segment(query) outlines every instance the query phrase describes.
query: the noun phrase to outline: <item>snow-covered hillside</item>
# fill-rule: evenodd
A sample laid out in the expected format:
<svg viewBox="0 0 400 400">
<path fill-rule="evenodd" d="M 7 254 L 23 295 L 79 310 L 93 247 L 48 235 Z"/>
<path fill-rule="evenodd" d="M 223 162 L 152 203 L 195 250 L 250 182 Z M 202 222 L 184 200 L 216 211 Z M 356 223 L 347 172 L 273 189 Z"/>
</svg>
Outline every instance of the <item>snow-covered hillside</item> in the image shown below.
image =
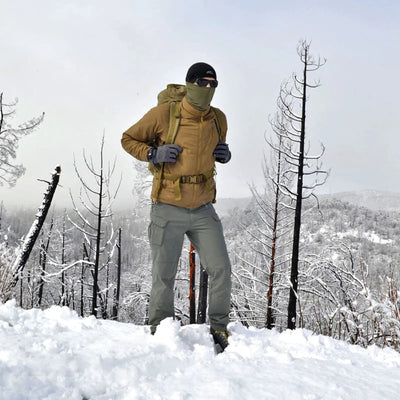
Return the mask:
<svg viewBox="0 0 400 400">
<path fill-rule="evenodd" d="M 139 399 L 175 399 L 222 399 L 237 400 L 250 399 L 309 400 L 313 399 L 394 400 L 399 399 L 398 384 L 400 377 L 400 355 L 392 350 L 373 347 L 365 349 L 321 336 L 316 336 L 305 330 L 279 332 L 256 329 L 247 329 L 239 324 L 230 324 L 231 344 L 224 353 L 216 355 L 206 326 L 202 325 L 181 326 L 175 321 L 165 320 L 154 337 L 150 335 L 147 327 L 89 318 L 80 318 L 68 308 L 53 307 L 45 311 L 19 309 L 12 301 L 0 306 L 0 396 L 2 400 L 68 399 L 72 400 Z"/>
<path fill-rule="evenodd" d="M 319 196 L 320 200 L 324 200 L 337 199 L 341 201 L 346 202 L 362 207 L 377 211 L 381 210 L 384 211 L 400 211 L 400 193 L 394 192 L 381 191 L 373 190 L 363 190 L 357 191 L 342 192 Z"/>
<path fill-rule="evenodd" d="M 318 197 L 321 203 L 335 199 L 372 210 L 377 211 L 400 212 L 400 193 L 374 190 L 361 190 L 357 191 L 352 191 L 327 194 L 318 194 Z M 233 209 L 244 210 L 251 202 L 253 197 L 248 197 L 246 198 L 219 198 L 215 206 L 216 209 L 221 216 L 229 216 Z"/>
</svg>

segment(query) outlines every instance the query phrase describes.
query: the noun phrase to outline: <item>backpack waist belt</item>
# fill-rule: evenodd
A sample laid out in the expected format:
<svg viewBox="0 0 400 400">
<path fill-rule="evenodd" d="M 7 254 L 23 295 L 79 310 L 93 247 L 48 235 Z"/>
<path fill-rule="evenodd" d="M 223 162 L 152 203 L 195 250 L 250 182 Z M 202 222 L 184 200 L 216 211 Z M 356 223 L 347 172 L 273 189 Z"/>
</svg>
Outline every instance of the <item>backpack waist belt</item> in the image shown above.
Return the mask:
<svg viewBox="0 0 400 400">
<path fill-rule="evenodd" d="M 180 179 L 180 183 L 196 184 L 206 182 L 208 178 L 203 174 L 199 174 L 201 175 L 195 175 L 181 176 Z"/>
<path fill-rule="evenodd" d="M 173 181 L 174 186 L 175 200 L 179 201 L 181 198 L 180 184 L 198 184 L 206 182 L 206 186 L 208 190 L 211 190 L 211 179 L 215 174 L 214 168 L 202 174 L 196 175 L 178 175 L 170 174 L 163 172 L 162 179 L 170 180 Z"/>
</svg>

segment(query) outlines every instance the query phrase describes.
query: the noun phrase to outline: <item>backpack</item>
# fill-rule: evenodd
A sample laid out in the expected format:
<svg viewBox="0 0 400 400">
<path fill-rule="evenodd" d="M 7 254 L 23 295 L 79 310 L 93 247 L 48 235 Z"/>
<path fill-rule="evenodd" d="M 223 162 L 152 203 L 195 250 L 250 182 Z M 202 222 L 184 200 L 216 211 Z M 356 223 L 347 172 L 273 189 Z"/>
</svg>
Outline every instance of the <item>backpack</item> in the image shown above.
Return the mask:
<svg viewBox="0 0 400 400">
<path fill-rule="evenodd" d="M 173 144 L 175 140 L 179 127 L 181 116 L 181 102 L 186 94 L 186 86 L 178 84 L 168 84 L 166 88 L 157 95 L 158 105 L 169 103 L 170 107 L 169 128 L 165 144 Z M 157 201 L 161 185 L 162 179 L 169 179 L 175 182 L 175 194 L 176 200 L 181 200 L 179 185 L 181 182 L 192 183 L 200 183 L 204 181 L 197 176 L 190 177 L 186 176 L 167 176 L 164 172 L 164 162 L 157 166 L 150 163 L 149 164 L 148 168 L 157 180 L 156 197 L 155 201 Z M 221 111 L 211 107 L 216 119 L 214 119 L 219 137 L 219 141 L 223 140 L 220 125 L 218 119 L 218 115 Z M 214 176 L 214 171 L 211 171 L 205 175 L 200 176 L 207 180 Z"/>
</svg>

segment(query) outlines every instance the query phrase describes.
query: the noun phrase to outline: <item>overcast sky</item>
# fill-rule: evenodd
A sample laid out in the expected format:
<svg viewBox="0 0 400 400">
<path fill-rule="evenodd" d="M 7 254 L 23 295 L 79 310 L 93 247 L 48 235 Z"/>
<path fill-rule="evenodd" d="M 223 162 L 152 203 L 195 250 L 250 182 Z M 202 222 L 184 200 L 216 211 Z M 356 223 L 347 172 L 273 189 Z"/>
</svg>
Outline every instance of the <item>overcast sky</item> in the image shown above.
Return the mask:
<svg viewBox="0 0 400 400">
<path fill-rule="evenodd" d="M 6 204 L 40 204 L 45 185 L 36 179 L 46 179 L 57 164 L 62 166 L 61 187 L 55 199 L 58 205 L 69 204 L 68 190 L 78 191 L 79 185 L 73 167 L 73 154 L 80 164 L 83 149 L 96 160 L 103 131 L 106 136 L 106 158 L 117 158 L 117 174 L 123 172 L 123 186 L 119 202 L 130 203 L 133 180 L 132 158 L 120 147 L 121 134 L 156 103 L 157 94 L 169 83 L 183 83 L 188 67 L 198 61 L 209 62 L 216 70 L 220 84 L 212 102 L 226 113 L 229 127 L 227 140 L 232 152 L 232 162 L 218 166 L 218 197 L 243 197 L 249 195 L 248 183 L 262 184 L 262 157 L 267 148 L 263 135 L 270 130 L 267 117 L 276 111 L 276 100 L 281 82 L 302 69 L 295 49 L 300 39 L 311 40 L 311 54 L 327 58 L 327 64 L 312 77 L 321 81 L 322 86 L 310 93 L 307 120 L 307 137 L 316 149 L 321 141 L 325 145 L 324 166 L 332 171 L 323 193 L 369 189 L 399 191 L 400 113 L 399 108 L 400 78 L 400 2 L 396 0 L 323 1 L 175 0 L 120 1 L 86 0 L 63 1 L 45 0 L 1 0 L 0 89 L 6 100 L 19 99 L 15 124 L 46 112 L 45 120 L 38 130 L 21 141 L 17 159 L 28 169 L 14 188 L 0 187 L 0 199 Z"/>
</svg>

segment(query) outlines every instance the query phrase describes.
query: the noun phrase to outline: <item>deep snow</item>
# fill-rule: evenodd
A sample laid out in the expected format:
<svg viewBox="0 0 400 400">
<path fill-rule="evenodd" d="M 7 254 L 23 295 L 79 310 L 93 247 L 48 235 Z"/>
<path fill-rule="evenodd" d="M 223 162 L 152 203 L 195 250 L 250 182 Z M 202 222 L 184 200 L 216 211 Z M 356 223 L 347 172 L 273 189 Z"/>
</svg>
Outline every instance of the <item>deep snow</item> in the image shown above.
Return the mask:
<svg viewBox="0 0 400 400">
<path fill-rule="evenodd" d="M 262 329 L 246 328 L 238 323 L 230 324 L 230 345 L 224 353 L 216 355 L 206 325 L 181 326 L 171 319 L 163 321 L 155 336 L 151 336 L 147 327 L 90 318 L 81 318 L 69 309 L 54 306 L 47 310 L 22 310 L 12 301 L 0 305 L 0 398 L 8 400 L 35 399 L 89 399 L 93 400 L 116 399 L 175 399 L 221 399 L 238 400 L 249 399 L 310 400 L 325 399 L 396 400 L 400 398 L 398 386 L 400 379 L 400 355 L 392 350 L 373 347 L 363 349 L 300 329 L 281 333 Z"/>
</svg>

